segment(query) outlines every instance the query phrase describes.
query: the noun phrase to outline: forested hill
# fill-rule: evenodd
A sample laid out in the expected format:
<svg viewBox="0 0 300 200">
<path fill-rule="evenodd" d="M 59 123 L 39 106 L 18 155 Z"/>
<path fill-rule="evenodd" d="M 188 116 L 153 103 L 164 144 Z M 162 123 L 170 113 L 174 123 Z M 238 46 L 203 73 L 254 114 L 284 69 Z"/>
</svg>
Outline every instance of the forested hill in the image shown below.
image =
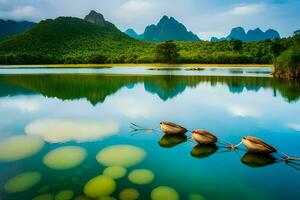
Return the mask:
<svg viewBox="0 0 300 200">
<path fill-rule="evenodd" d="M 0 41 L 0 57 L 6 56 L 6 62 L 10 63 L 10 60 L 15 59 L 14 63 L 21 63 L 27 61 L 24 63 L 52 63 L 54 59 L 56 63 L 63 63 L 65 62 L 76 63 L 79 59 L 81 62 L 94 63 L 104 62 L 104 58 L 110 57 L 117 58 L 128 51 L 132 52 L 139 49 L 135 46 L 145 45 L 142 42 L 131 38 L 117 29 L 112 23 L 107 22 L 102 26 L 96 23 L 78 18 L 70 17 L 60 17 L 53 20 L 51 19 L 45 20 L 36 25 L 27 32 L 10 37 L 4 40 Z M 116 60 L 107 62 L 115 62 Z"/>
<path fill-rule="evenodd" d="M 32 27 L 32 26 L 36 24 L 32 22 L 24 21 L 19 22 L 11 20 L 4 20 L 0 19 L 0 38 L 4 38 L 8 36 L 12 35 L 26 31 Z"/>
</svg>

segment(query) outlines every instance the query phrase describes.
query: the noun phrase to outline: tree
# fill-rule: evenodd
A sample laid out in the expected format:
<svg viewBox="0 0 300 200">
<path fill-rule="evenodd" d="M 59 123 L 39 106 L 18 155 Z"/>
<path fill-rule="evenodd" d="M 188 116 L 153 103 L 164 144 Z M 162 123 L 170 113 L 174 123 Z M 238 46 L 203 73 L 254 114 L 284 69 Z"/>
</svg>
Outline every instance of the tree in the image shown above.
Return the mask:
<svg viewBox="0 0 300 200">
<path fill-rule="evenodd" d="M 275 58 L 279 56 L 284 50 L 284 48 L 280 42 L 280 41 L 279 39 L 275 39 L 272 43 L 271 45 L 271 49 L 273 54 Z"/>
<path fill-rule="evenodd" d="M 294 33 L 294 37 L 295 41 L 296 44 L 300 45 L 300 30 L 296 30 Z"/>
<path fill-rule="evenodd" d="M 243 48 L 242 47 L 243 44 L 241 40 L 231 40 L 231 43 L 234 51 L 239 51 Z"/>
<path fill-rule="evenodd" d="M 167 41 L 163 43 L 157 45 L 155 51 L 157 61 L 163 63 L 174 63 L 178 62 L 180 56 L 178 52 L 178 49 L 176 45 L 173 41 Z"/>
</svg>

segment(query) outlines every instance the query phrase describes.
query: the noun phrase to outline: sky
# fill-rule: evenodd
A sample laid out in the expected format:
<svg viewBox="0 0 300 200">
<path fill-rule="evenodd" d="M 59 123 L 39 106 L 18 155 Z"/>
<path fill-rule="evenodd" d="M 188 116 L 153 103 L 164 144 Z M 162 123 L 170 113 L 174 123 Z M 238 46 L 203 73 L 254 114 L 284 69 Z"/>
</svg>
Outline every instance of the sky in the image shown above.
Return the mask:
<svg viewBox="0 0 300 200">
<path fill-rule="evenodd" d="M 156 24 L 163 15 L 172 16 L 183 24 L 190 30 L 198 35 L 202 40 L 208 40 L 213 36 L 220 37 L 227 36 L 233 27 L 242 26 L 247 30 L 259 27 L 264 31 L 270 28 L 277 30 L 283 38 L 292 35 L 294 31 L 300 29 L 300 0 L 247 0 L 243 1 L 233 0 L 0 0 L 0 18 L 5 19 L 11 19 L 19 21 L 26 20 L 37 22 L 44 19 L 51 18 L 55 18 L 59 16 L 71 16 L 83 18 L 90 10 L 94 10 L 103 14 L 106 19 L 116 25 L 120 30 L 124 31 L 128 28 L 132 28 L 141 34 L 147 25 Z"/>
</svg>

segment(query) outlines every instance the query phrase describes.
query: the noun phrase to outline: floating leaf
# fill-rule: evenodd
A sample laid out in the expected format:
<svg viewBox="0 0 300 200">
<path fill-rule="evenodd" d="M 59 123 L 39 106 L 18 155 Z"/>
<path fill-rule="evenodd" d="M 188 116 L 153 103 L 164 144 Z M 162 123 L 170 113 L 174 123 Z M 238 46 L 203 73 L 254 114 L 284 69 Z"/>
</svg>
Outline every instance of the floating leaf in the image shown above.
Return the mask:
<svg viewBox="0 0 300 200">
<path fill-rule="evenodd" d="M 16 136 L 6 139 L 0 143 L 0 162 L 10 162 L 19 160 L 27 158 L 32 156 L 36 154 L 43 148 L 44 144 L 43 140 L 40 138 L 35 136 L 31 136 L 19 135 L 20 136 Z"/>
<path fill-rule="evenodd" d="M 139 185 L 148 184 L 152 182 L 154 178 L 154 173 L 153 175 L 152 171 L 145 169 L 135 169 L 137 170 L 133 170 L 128 176 L 129 181 L 131 181 L 131 182 Z"/>
<path fill-rule="evenodd" d="M 134 200 L 138 199 L 140 195 L 138 191 L 136 189 L 128 188 L 123 190 L 122 190 L 119 195 L 119 199 L 122 200 Z"/>
<path fill-rule="evenodd" d="M 88 181 L 84 187 L 84 192 L 86 196 L 93 198 L 98 198 L 104 196 L 108 196 L 112 194 L 115 190 L 116 188 L 116 184 L 114 180 L 110 177 L 108 176 L 100 175 Z"/>
<path fill-rule="evenodd" d="M 135 165 L 143 161 L 146 156 L 146 152 L 142 149 L 138 147 L 130 145 L 115 145 L 106 148 L 102 150 L 97 154 L 96 158 L 98 162 L 106 166 L 117 166 L 130 167 Z"/>
<path fill-rule="evenodd" d="M 127 171 L 126 168 L 119 166 L 112 166 L 107 168 L 103 171 L 103 175 L 109 176 L 114 179 L 118 179 L 124 177 Z"/>
<path fill-rule="evenodd" d="M 36 172 L 25 172 L 14 177 L 9 180 L 8 181 L 4 186 L 4 190 L 8 193 L 17 193 L 25 191 L 31 188 L 37 184 L 41 179 L 42 177 L 40 173 Z"/>
<path fill-rule="evenodd" d="M 179 200 L 179 195 L 173 188 L 165 186 L 160 186 L 156 188 L 151 192 L 151 199 L 154 200 L 163 200 L 161 199 L 170 200 Z"/>
<path fill-rule="evenodd" d="M 61 147 L 54 150 L 48 153 L 43 159 L 44 164 L 50 168 L 52 169 L 59 170 L 64 170 L 73 168 L 79 165 L 83 162 L 87 155 L 86 150 L 80 147 L 72 146 L 68 146 L 66 147 Z"/>
</svg>

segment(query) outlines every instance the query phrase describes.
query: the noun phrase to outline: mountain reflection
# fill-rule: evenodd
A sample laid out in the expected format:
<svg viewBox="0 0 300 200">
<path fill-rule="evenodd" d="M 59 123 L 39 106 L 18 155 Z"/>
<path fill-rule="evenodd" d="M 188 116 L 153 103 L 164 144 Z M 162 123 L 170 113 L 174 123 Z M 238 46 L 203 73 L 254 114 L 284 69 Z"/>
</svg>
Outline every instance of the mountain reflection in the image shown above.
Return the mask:
<svg viewBox="0 0 300 200">
<path fill-rule="evenodd" d="M 173 98 L 185 91 L 188 88 L 192 88 L 204 83 L 213 86 L 220 85 L 227 85 L 230 93 L 240 93 L 246 90 L 251 91 L 257 91 L 261 89 L 272 89 L 275 97 L 279 92 L 288 102 L 300 100 L 300 84 L 286 80 L 280 80 L 264 77 L 250 77 L 202 76 L 179 76 L 159 75 L 153 76 L 125 75 L 103 75 L 95 74 L 91 75 L 69 74 L 51 74 L 49 75 L 6 75 L 0 76 L 0 96 L 5 96 L 39 94 L 48 97 L 55 97 L 64 100 L 69 100 L 85 98 L 94 105 L 105 101 L 106 97 L 115 93 L 123 87 L 132 88 L 139 83 L 144 84 L 145 90 L 150 93 L 158 95 L 161 100 L 165 101 Z"/>
</svg>

